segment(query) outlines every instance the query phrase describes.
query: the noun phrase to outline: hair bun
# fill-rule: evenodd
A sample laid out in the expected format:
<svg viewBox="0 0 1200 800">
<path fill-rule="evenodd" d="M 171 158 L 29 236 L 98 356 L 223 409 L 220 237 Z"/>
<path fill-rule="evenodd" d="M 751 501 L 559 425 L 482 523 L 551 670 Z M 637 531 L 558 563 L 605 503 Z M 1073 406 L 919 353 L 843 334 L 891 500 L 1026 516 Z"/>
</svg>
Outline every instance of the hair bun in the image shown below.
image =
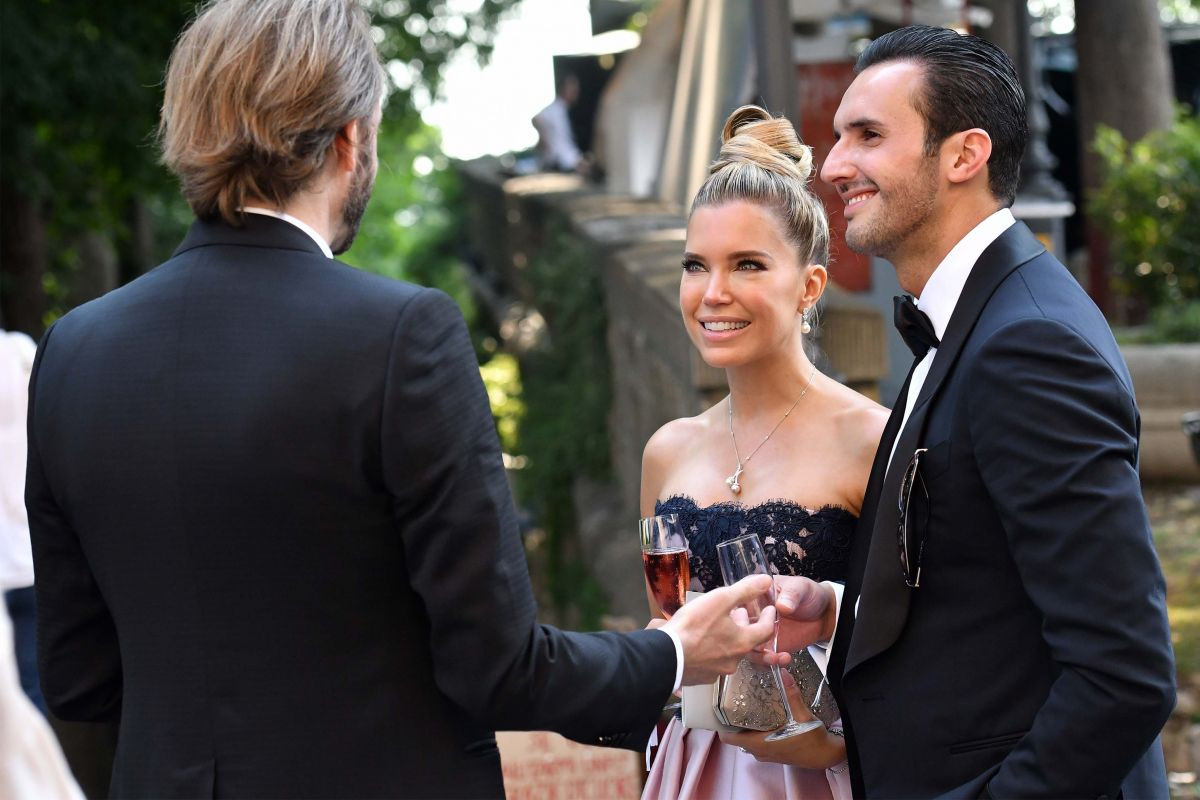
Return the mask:
<svg viewBox="0 0 1200 800">
<path fill-rule="evenodd" d="M 811 148 L 801 142 L 790 121 L 782 117 L 773 117 L 762 107 L 755 105 L 744 105 L 730 114 L 725 123 L 722 135 L 723 144 L 717 161 L 712 166 L 710 174 L 730 164 L 738 162 L 757 166 L 785 177 L 807 182 L 812 175 L 813 159 Z"/>
<path fill-rule="evenodd" d="M 725 123 L 722 134 L 722 143 L 726 142 L 743 131 L 743 129 L 761 122 L 769 122 L 773 120 L 770 114 L 762 107 L 750 104 L 741 106 L 730 114 Z"/>
</svg>

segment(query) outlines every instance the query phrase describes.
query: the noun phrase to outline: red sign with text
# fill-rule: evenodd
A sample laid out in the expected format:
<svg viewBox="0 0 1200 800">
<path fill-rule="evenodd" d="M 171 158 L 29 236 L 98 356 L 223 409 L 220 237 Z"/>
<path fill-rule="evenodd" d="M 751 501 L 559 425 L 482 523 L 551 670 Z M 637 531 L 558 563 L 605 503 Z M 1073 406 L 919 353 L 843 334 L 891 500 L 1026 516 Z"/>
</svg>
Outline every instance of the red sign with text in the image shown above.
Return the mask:
<svg viewBox="0 0 1200 800">
<path fill-rule="evenodd" d="M 544 732 L 498 732 L 496 736 L 501 755 L 505 792 L 508 800 L 638 800 L 646 774 L 641 755 L 627 750 L 586 746 L 567 740 L 556 734 Z"/>
</svg>

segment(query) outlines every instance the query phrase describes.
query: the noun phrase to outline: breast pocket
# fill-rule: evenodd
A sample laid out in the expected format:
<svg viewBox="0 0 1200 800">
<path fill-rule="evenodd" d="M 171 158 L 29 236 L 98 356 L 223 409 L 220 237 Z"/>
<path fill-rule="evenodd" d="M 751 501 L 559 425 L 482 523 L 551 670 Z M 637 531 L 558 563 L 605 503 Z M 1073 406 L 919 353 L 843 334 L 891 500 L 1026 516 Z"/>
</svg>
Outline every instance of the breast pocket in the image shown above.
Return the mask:
<svg viewBox="0 0 1200 800">
<path fill-rule="evenodd" d="M 910 517 L 917 526 L 927 526 L 929 522 L 930 508 L 938 505 L 939 486 L 950 465 L 950 441 L 946 440 L 925 449 L 920 455 L 918 471 L 908 495 L 910 506 Z"/>
<path fill-rule="evenodd" d="M 951 441 L 947 439 L 926 448 L 926 452 L 921 455 L 920 466 L 920 472 L 923 479 L 927 482 L 932 482 L 942 475 L 951 465 Z"/>
</svg>

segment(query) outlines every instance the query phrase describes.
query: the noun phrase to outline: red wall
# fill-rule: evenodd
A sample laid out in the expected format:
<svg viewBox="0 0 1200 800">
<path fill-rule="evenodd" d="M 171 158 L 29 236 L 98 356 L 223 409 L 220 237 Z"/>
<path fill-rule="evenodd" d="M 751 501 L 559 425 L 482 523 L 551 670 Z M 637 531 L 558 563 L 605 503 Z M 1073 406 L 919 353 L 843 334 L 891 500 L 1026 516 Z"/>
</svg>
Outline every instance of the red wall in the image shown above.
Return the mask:
<svg viewBox="0 0 1200 800">
<path fill-rule="evenodd" d="M 817 174 L 834 143 L 832 127 L 833 118 L 844 92 L 854 78 L 852 62 L 843 63 L 803 64 L 797 65 L 797 85 L 801 121 L 800 134 L 803 141 L 814 149 L 815 169 Z M 845 243 L 845 221 L 843 215 L 843 203 L 833 188 L 823 182 L 814 174 L 813 189 L 825 204 L 831 227 L 831 263 L 828 268 L 833 282 L 848 290 L 857 291 L 869 290 L 871 281 L 869 257 L 853 252 Z"/>
</svg>

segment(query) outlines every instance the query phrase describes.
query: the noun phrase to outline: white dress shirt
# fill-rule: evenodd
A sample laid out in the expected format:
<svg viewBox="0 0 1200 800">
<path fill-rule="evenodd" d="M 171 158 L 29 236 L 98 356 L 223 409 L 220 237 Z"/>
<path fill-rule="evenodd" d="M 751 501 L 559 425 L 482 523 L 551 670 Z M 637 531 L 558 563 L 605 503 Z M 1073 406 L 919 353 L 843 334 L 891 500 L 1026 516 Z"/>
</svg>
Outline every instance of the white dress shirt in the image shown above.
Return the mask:
<svg viewBox="0 0 1200 800">
<path fill-rule="evenodd" d="M 939 342 L 943 337 L 960 296 L 973 267 L 985 249 L 1016 221 L 1009 208 L 1003 208 L 983 220 L 956 244 L 932 273 L 915 305 L 929 318 Z M 932 346 L 913 371 L 906 398 L 902 422 L 892 446 L 891 456 L 894 456 L 897 444 L 939 349 Z"/>
<path fill-rule="evenodd" d="M 241 212 L 274 217 L 287 222 L 297 227 L 315 241 L 327 258 L 334 258 L 330 246 L 318 232 L 302 220 L 284 212 L 260 207 L 242 207 Z"/>
<path fill-rule="evenodd" d="M 573 137 L 566 100 L 557 96 L 556 99 L 533 118 L 533 124 L 540 134 L 537 146 L 538 155 L 543 168 L 552 170 L 557 169 L 568 171 L 575 169 L 582 157 Z"/>
<path fill-rule="evenodd" d="M 956 244 L 932 273 L 916 303 L 917 307 L 928 316 L 939 341 L 943 338 L 965 284 L 975 264 L 984 251 L 1016 221 L 1009 208 L 1003 208 L 983 220 Z M 901 424 L 894 439 L 889 457 L 889 468 L 898 442 L 938 352 L 938 348 L 931 347 L 914 369 L 904 401 L 905 408 Z M 856 599 L 854 612 L 857 619 L 861 595 Z M 840 614 L 840 594 L 837 610 Z"/>
</svg>

